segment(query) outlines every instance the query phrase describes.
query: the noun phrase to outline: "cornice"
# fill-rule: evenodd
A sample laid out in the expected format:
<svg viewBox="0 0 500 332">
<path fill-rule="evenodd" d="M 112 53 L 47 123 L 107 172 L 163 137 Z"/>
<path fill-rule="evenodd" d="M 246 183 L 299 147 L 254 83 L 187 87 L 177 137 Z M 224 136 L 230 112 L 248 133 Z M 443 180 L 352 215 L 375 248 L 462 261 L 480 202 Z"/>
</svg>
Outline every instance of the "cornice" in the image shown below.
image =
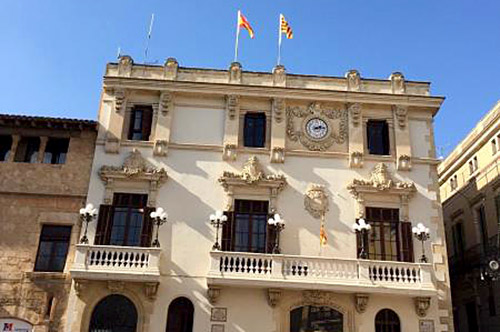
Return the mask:
<svg viewBox="0 0 500 332">
<path fill-rule="evenodd" d="M 232 94 L 249 97 L 283 98 L 291 100 L 308 100 L 337 102 L 348 103 L 363 103 L 391 105 L 393 104 L 417 107 L 432 108 L 433 116 L 444 101 L 444 97 L 436 96 L 422 96 L 412 95 L 362 92 L 342 91 L 330 91 L 315 89 L 300 89 L 294 88 L 228 84 L 197 82 L 162 81 L 151 79 L 129 78 L 105 76 L 104 79 L 104 88 L 109 89 L 122 88 L 120 89 L 147 90 L 156 90 L 186 93 L 213 94 L 225 95 Z"/>
</svg>

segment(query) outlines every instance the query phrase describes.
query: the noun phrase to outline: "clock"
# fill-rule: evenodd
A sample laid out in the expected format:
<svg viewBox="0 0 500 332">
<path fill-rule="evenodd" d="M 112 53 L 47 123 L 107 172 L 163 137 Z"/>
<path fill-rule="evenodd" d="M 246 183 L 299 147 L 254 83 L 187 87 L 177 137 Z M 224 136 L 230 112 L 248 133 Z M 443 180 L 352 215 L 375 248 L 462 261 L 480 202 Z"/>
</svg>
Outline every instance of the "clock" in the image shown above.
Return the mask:
<svg viewBox="0 0 500 332">
<path fill-rule="evenodd" d="M 328 135 L 329 129 L 329 127 L 326 121 L 318 117 L 315 117 L 308 120 L 305 125 L 305 129 L 306 133 L 311 139 L 316 140 L 320 140 L 324 139 Z"/>
</svg>

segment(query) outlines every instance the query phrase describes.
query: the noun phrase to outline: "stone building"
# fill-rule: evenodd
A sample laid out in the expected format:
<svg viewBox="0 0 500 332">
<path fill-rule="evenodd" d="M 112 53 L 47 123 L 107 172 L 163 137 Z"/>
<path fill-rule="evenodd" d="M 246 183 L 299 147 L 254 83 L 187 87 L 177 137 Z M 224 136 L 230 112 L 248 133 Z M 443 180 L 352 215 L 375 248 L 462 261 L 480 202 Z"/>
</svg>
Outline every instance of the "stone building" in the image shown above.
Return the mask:
<svg viewBox="0 0 500 332">
<path fill-rule="evenodd" d="M 63 331 L 71 279 L 68 272 L 73 259 L 75 246 L 80 230 L 78 211 L 85 202 L 86 198 L 97 132 L 95 121 L 89 121 L 43 117 L 21 116 L 0 114 L 0 331 Z"/>
<path fill-rule="evenodd" d="M 444 98 L 430 95 L 430 83 L 409 81 L 396 71 L 386 80 L 361 78 L 356 70 L 349 71 L 345 77 L 327 77 L 287 74 L 281 65 L 271 73 L 243 71 L 239 63 L 232 63 L 228 71 L 179 67 L 176 59 L 169 58 L 163 66 L 134 64 L 132 58 L 125 56 L 106 66 L 98 119 L 99 129 L 87 200 L 99 208 L 99 216 L 88 224 L 89 244 L 78 244 L 71 274 L 73 281 L 69 302 L 67 331 L 227 331 L 330 331 L 451 331 L 452 325 L 445 235 L 442 221 L 432 122 Z M 421 243 L 412 236 L 412 229 L 419 221 L 429 228 L 430 240 L 423 243 L 428 262 L 420 262 Z M 363 226 L 362 218 L 372 227 L 354 234 L 353 225 Z"/>
<path fill-rule="evenodd" d="M 444 219 L 447 237 L 455 324 L 457 332 L 475 331 L 490 332 L 500 330 L 499 294 L 498 275 L 499 246 L 498 227 L 500 220 L 500 180 L 499 176 L 500 124 L 500 102 L 486 114 L 466 137 L 438 167 Z"/>
</svg>

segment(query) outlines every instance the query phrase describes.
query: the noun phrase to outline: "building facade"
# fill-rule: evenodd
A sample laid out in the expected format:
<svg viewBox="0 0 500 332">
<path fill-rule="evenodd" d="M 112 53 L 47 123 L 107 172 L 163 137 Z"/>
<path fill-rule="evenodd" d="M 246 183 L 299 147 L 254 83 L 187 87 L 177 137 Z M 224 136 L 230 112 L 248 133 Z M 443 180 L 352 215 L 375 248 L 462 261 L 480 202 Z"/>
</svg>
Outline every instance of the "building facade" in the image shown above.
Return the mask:
<svg viewBox="0 0 500 332">
<path fill-rule="evenodd" d="M 71 274 L 73 281 L 68 308 L 68 331 L 281 331 L 348 331 L 451 331 L 452 324 L 445 235 L 441 215 L 432 121 L 444 98 L 430 95 L 430 83 L 407 81 L 401 73 L 393 73 L 388 80 L 363 79 L 355 69 L 340 78 L 288 74 L 281 65 L 269 73 L 243 71 L 239 63 L 232 63 L 228 71 L 179 67 L 176 59 L 168 59 L 163 66 L 138 65 L 128 55 L 106 66 L 98 120 L 100 124 L 87 201 L 100 209 L 97 218 L 88 224 L 88 244 L 78 244 Z M 430 240 L 423 243 L 428 262 L 420 261 L 422 247 L 410 230 L 420 221 L 430 229 Z M 371 232 L 355 233 L 352 227 L 362 219 L 371 225 Z"/>
<path fill-rule="evenodd" d="M 456 331 L 500 331 L 500 317 L 497 313 L 500 300 L 496 264 L 499 258 L 498 227 L 500 216 L 499 148 L 500 142 L 500 104 L 497 105 L 485 115 L 468 135 L 439 166 L 439 179 L 448 247 L 454 314 Z"/>
<path fill-rule="evenodd" d="M 66 319 L 66 309 L 71 283 L 71 279 L 68 272 L 73 260 L 75 245 L 78 241 L 80 227 L 78 211 L 86 199 L 97 131 L 95 121 L 6 115 L 2 114 L 0 119 L 0 331 L 63 331 Z"/>
</svg>

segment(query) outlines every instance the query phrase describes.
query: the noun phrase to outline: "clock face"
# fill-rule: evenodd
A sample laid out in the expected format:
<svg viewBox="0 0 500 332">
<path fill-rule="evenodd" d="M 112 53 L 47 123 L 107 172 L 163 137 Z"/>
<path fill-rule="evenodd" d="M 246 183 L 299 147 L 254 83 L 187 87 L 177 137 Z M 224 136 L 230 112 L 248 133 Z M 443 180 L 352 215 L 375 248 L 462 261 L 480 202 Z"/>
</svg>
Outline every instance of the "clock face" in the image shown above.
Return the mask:
<svg viewBox="0 0 500 332">
<path fill-rule="evenodd" d="M 328 133 L 328 124 L 323 120 L 319 118 L 313 118 L 308 121 L 307 122 L 305 127 L 306 131 L 307 134 L 313 139 L 318 140 L 322 139 L 326 137 Z"/>
</svg>

